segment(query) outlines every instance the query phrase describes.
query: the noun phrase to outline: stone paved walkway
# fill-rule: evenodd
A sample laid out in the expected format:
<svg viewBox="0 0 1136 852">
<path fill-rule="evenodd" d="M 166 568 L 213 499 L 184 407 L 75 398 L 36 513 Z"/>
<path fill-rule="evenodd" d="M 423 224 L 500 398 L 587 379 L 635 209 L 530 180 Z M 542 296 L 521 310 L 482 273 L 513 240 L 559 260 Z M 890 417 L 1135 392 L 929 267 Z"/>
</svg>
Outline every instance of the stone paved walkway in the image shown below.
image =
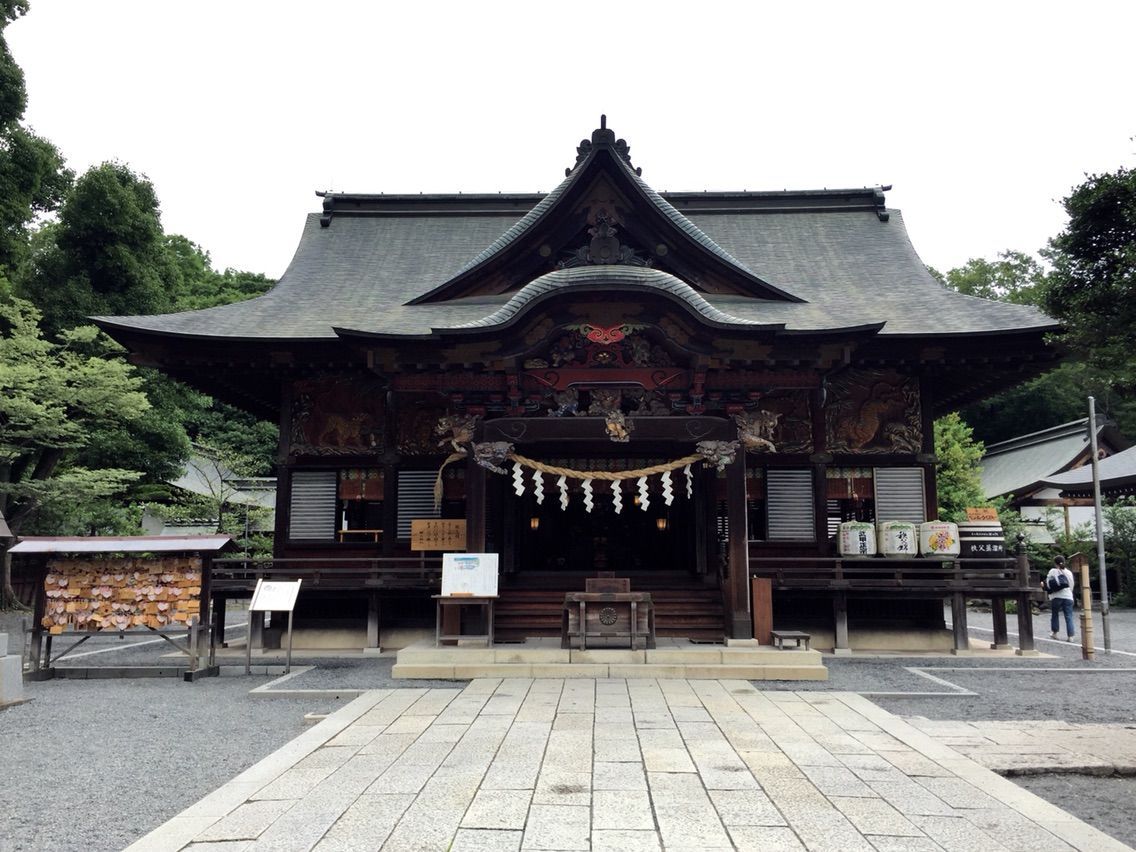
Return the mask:
<svg viewBox="0 0 1136 852">
<path fill-rule="evenodd" d="M 1005 775 L 1072 773 L 1088 775 L 1136 775 L 1136 726 L 1121 724 L 1078 724 L 1049 719 L 1033 721 L 949 721 L 931 720 L 919 717 L 906 720 L 914 727 L 986 767 Z"/>
<path fill-rule="evenodd" d="M 861 697 L 849 693 L 760 692 L 746 681 L 484 679 L 461 689 L 404 689 L 368 692 L 130 847 L 129 852 L 264 850 L 615 850 L 908 850 L 1115 850 L 1128 848 Z"/>
</svg>

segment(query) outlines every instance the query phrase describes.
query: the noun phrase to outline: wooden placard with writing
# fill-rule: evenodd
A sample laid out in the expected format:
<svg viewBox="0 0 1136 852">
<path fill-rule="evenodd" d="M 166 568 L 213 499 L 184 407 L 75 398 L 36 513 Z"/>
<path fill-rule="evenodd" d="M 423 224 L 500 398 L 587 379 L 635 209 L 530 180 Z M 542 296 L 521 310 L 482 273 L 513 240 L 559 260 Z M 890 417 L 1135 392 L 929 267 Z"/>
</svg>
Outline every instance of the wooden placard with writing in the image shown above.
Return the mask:
<svg viewBox="0 0 1136 852">
<path fill-rule="evenodd" d="M 969 507 L 965 509 L 968 521 L 998 521 L 999 519 L 996 508 L 991 507 Z"/>
<path fill-rule="evenodd" d="M 415 551 L 464 551 L 466 547 L 466 519 L 422 519 L 411 521 L 411 537 L 410 550 Z"/>
</svg>

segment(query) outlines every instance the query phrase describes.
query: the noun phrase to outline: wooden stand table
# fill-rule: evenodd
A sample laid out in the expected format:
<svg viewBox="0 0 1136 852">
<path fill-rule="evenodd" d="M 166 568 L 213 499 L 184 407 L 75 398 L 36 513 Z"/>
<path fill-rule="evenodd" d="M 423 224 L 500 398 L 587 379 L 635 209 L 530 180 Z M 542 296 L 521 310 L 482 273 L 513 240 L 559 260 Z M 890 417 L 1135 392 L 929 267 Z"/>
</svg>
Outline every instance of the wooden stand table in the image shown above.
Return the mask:
<svg viewBox="0 0 1136 852">
<path fill-rule="evenodd" d="M 642 636 L 648 649 L 655 649 L 655 618 L 651 593 L 582 592 L 565 594 L 562 614 L 562 648 L 570 648 L 572 639 L 579 636 L 581 650 L 586 650 L 587 638 L 628 638 L 631 649 L 635 649 L 637 639 Z"/>
<path fill-rule="evenodd" d="M 487 647 L 492 647 L 494 640 L 494 606 L 497 596 L 487 597 L 463 595 L 433 595 L 436 602 L 436 648 L 444 641 L 473 640 L 484 640 Z M 486 633 L 478 635 L 466 635 L 461 633 L 460 618 L 460 610 L 461 606 L 479 606 L 484 609 L 486 621 Z M 458 634 L 443 634 L 443 609 L 447 606 L 458 606 Z"/>
</svg>

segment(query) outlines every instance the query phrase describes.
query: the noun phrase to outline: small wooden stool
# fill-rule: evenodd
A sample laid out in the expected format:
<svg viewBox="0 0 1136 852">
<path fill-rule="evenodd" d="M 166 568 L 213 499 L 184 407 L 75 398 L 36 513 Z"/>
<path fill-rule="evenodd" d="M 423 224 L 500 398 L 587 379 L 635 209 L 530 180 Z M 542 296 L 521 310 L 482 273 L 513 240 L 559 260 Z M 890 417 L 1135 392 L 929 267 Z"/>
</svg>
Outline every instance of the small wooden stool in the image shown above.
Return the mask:
<svg viewBox="0 0 1136 852">
<path fill-rule="evenodd" d="M 771 635 L 776 646 L 781 650 L 785 649 L 785 641 L 791 639 L 796 641 L 795 647 L 799 649 L 803 639 L 805 648 L 808 651 L 811 638 L 811 634 L 799 631 L 772 630 Z"/>
</svg>

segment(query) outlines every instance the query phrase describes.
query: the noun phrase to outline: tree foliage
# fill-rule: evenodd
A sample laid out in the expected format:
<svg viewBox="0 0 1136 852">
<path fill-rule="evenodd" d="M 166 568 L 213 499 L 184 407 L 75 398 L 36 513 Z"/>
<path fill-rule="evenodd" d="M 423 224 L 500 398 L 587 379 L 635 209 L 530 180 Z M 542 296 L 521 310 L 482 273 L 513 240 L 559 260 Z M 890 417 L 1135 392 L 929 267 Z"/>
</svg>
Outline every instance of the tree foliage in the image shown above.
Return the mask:
<svg viewBox="0 0 1136 852">
<path fill-rule="evenodd" d="M 42 310 L 49 334 L 83 323 L 90 315 L 125 315 L 164 312 L 173 308 L 173 293 L 178 289 L 177 270 L 166 250 L 157 197 L 149 180 L 119 163 L 106 163 L 89 170 L 75 182 L 60 206 L 58 223 L 52 226 L 51 238 L 33 258 L 30 273 L 20 281 L 23 294 Z"/>
<path fill-rule="evenodd" d="M 92 433 L 111 424 L 120 424 L 143 415 L 150 406 L 131 367 L 120 359 L 109 359 L 90 351 L 97 346 L 108 350 L 113 344 L 90 326 L 67 330 L 58 343 L 45 339 L 39 327 L 39 314 L 32 305 L 11 295 L 9 286 L 0 278 L 0 502 L 0 507 L 14 534 L 34 523 L 38 511 L 119 493 L 142 473 L 127 468 L 109 467 L 96 470 L 72 463 L 79 452 L 88 445 Z"/>
<path fill-rule="evenodd" d="M 36 217 L 57 208 L 73 177 L 56 147 L 21 124 L 26 106 L 26 93 L 23 74 L 11 55 L 3 35 L 5 26 L 27 11 L 27 0 L 0 0 L 0 273 L 13 274 L 26 259 L 30 227 Z"/>
<path fill-rule="evenodd" d="M 966 519 L 965 508 L 987 505 L 980 479 L 980 462 L 985 450 L 982 443 L 974 440 L 971 429 L 956 411 L 936 420 L 934 424 L 934 440 L 937 459 L 936 474 L 939 514 L 941 520 L 958 522 Z"/>
<path fill-rule="evenodd" d="M 962 266 L 950 270 L 945 274 L 934 273 L 944 285 L 961 293 L 982 298 L 1019 304 L 1037 304 L 1047 275 L 1041 263 L 1033 256 L 1014 250 L 1000 252 L 996 261 L 973 257 Z"/>
<path fill-rule="evenodd" d="M 1110 375 L 1118 385 L 1128 390 L 1136 386 L 1136 170 L 1122 168 L 1112 173 L 1091 176 L 1065 199 L 1064 205 L 1069 217 L 1067 227 L 1050 243 L 1054 272 L 1044 292 L 1043 306 L 1066 325 L 1069 342 L 1095 367 Z"/>
</svg>

